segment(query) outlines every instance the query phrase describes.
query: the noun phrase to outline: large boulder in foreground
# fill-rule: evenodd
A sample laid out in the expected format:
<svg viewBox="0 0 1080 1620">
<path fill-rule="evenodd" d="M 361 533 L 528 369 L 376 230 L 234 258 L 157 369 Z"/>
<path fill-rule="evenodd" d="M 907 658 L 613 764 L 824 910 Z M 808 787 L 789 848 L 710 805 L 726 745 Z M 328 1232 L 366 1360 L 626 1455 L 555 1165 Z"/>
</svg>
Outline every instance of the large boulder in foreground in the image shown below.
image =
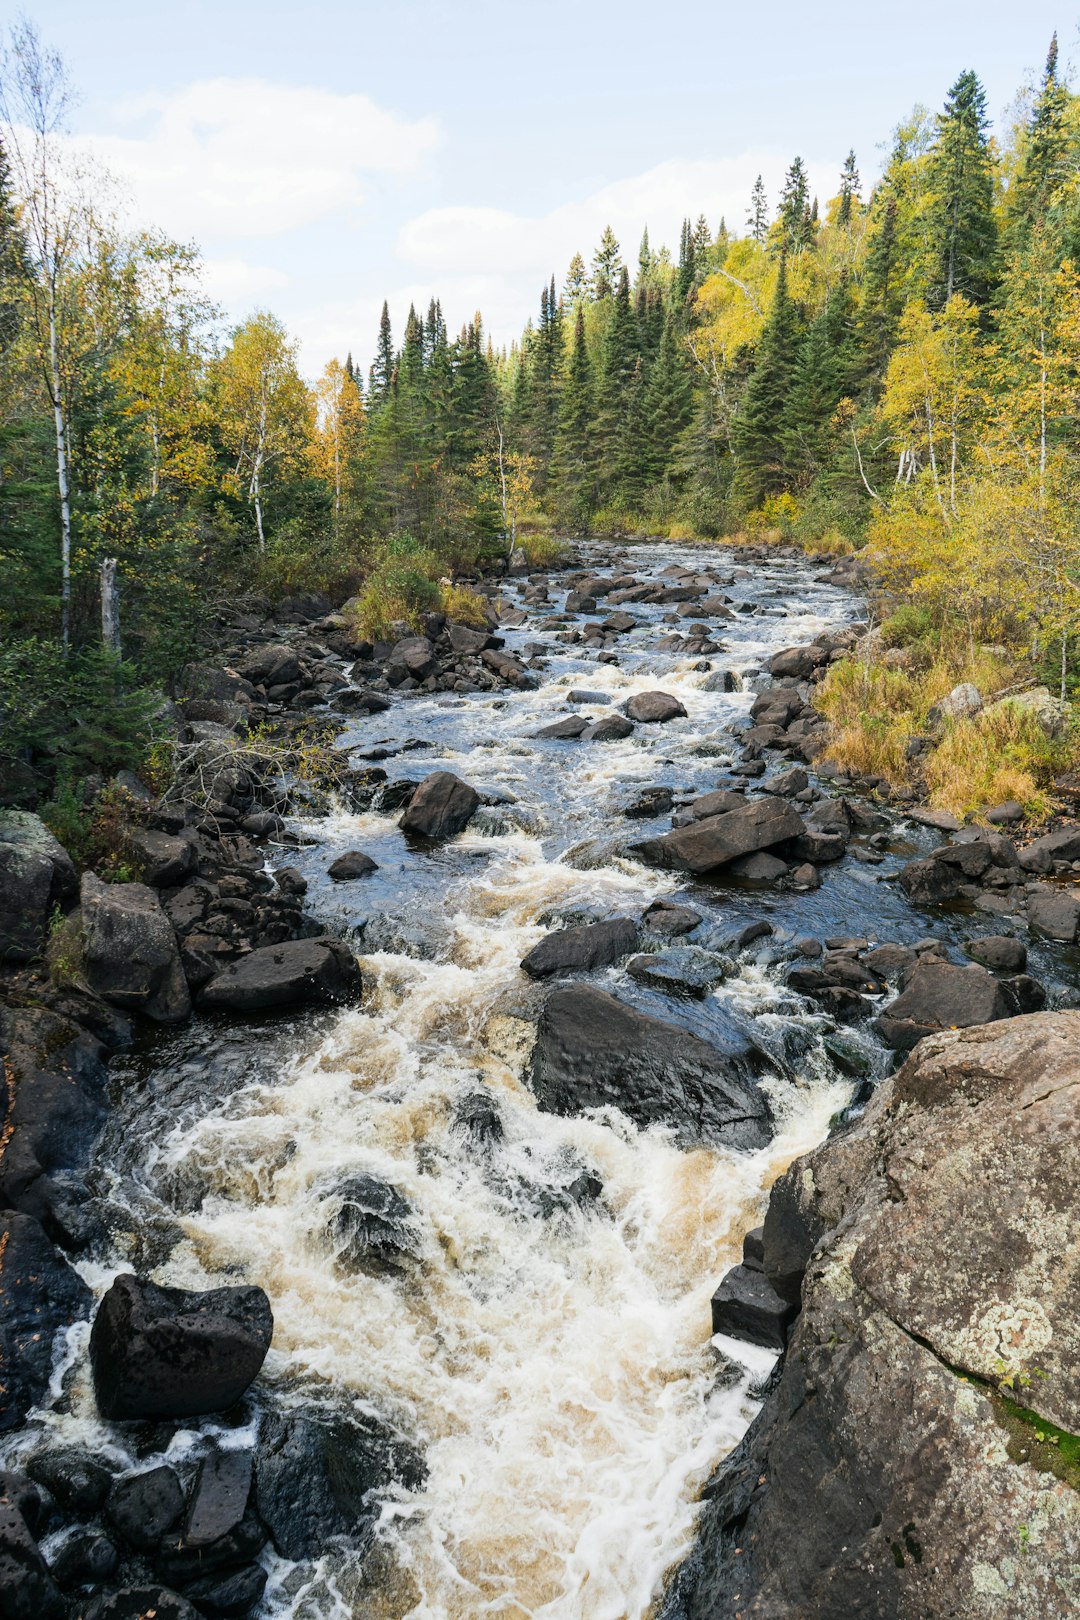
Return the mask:
<svg viewBox="0 0 1080 1620">
<path fill-rule="evenodd" d="M 676 1026 L 651 1017 L 592 986 L 575 984 L 556 988 L 547 998 L 540 1018 L 528 1081 L 543 1110 L 569 1116 L 591 1108 L 615 1106 L 641 1127 L 666 1123 L 686 1142 L 720 1144 L 743 1149 L 761 1148 L 771 1137 L 771 1121 L 765 1097 L 745 1076 L 745 1052 L 724 1052 Z"/>
<path fill-rule="evenodd" d="M 62 846 L 37 816 L 17 809 L 0 812 L 0 961 L 28 961 L 37 955 L 43 945 L 52 912 L 55 906 L 68 907 L 78 896 L 78 879 L 74 864 Z"/>
<path fill-rule="evenodd" d="M 541 978 L 564 972 L 592 970 L 610 965 L 636 948 L 638 933 L 637 926 L 631 918 L 615 917 L 604 921 L 558 930 L 547 935 L 522 959 L 521 967 L 530 977 Z"/>
<path fill-rule="evenodd" d="M 1017 1009 L 1006 988 L 986 968 L 973 964 L 961 966 L 939 961 L 924 961 L 914 968 L 903 991 L 885 1010 L 877 1020 L 877 1028 L 887 1043 L 896 1050 L 909 1050 L 926 1035 L 948 1029 L 965 1028 L 989 1023 L 1010 1017 Z"/>
<path fill-rule="evenodd" d="M 804 831 L 803 822 L 791 805 L 777 797 L 764 797 L 718 814 L 711 814 L 695 824 L 631 847 L 647 864 L 702 874 L 727 865 L 739 857 L 757 852 L 801 835 Z"/>
<path fill-rule="evenodd" d="M 359 967 L 351 950 L 343 942 L 329 935 L 293 941 L 257 948 L 221 970 L 201 989 L 198 999 L 200 1008 L 246 1012 L 267 1008 L 302 1005 L 330 1005 L 357 1000 L 362 988 Z"/>
<path fill-rule="evenodd" d="M 781 1379 L 743 1443 L 710 1481 L 698 1546 L 679 1576 L 664 1620 L 709 1620 L 797 1615 L 829 1620 L 924 1620 L 929 1617 L 999 1620 L 1074 1614 L 1080 1545 L 1080 1500 L 1074 1441 L 1080 1429 L 1080 1215 L 1075 1192 L 1077 1119 L 1080 1114 L 1080 1012 L 1037 1015 L 929 1038 L 878 1092 L 855 1127 L 795 1163 L 783 1180 L 807 1236 L 802 1304 Z M 771 1266 L 767 1219 L 764 1262 Z"/>
<path fill-rule="evenodd" d="M 91 1291 L 50 1242 L 38 1221 L 29 1215 L 6 1212 L 0 1216 L 0 1360 L 0 1432 L 21 1426 L 29 1409 L 42 1400 L 51 1375 L 53 1346 L 56 1333 L 86 1315 L 91 1303 Z"/>
<path fill-rule="evenodd" d="M 417 787 L 399 821 L 399 826 L 404 832 L 433 841 L 450 838 L 464 830 L 481 801 L 475 790 L 452 772 L 442 771 L 430 774 Z"/>
<path fill-rule="evenodd" d="M 153 889 L 141 883 L 107 884 L 88 871 L 82 877 L 81 906 L 83 937 L 83 973 L 88 987 L 109 1002 L 128 1011 L 137 1011 L 157 1022 L 170 1023 L 184 1019 L 190 1011 L 190 998 L 174 931 Z"/>
<path fill-rule="evenodd" d="M 259 1287 L 227 1287 L 200 1293 L 162 1287 L 129 1274 L 115 1280 L 101 1301 L 91 1330 L 90 1355 L 95 1393 L 100 1414 L 110 1420 L 180 1419 L 224 1411 L 243 1395 L 260 1370 L 271 1342 L 273 1319 L 267 1294 Z"/>
</svg>

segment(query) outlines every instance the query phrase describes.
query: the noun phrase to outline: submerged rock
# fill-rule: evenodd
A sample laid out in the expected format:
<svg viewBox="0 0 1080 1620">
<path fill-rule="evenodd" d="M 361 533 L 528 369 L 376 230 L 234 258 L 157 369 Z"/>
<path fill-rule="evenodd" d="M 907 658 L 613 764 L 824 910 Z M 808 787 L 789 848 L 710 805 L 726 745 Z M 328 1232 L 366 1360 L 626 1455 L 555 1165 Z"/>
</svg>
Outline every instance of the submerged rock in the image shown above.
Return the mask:
<svg viewBox="0 0 1080 1620">
<path fill-rule="evenodd" d="M 225 1287 L 202 1293 L 163 1287 L 126 1274 L 114 1282 L 99 1304 L 90 1339 L 90 1357 L 98 1408 L 104 1418 L 116 1420 L 182 1418 L 224 1411 L 243 1395 L 260 1370 L 270 1344 L 274 1321 L 266 1294 L 258 1287 Z"/>
<path fill-rule="evenodd" d="M 684 946 L 658 953 L 636 956 L 627 966 L 627 972 L 636 980 L 659 991 L 686 997 L 701 998 L 722 982 L 727 972 L 723 959 L 697 946 Z"/>
<path fill-rule="evenodd" d="M 763 1094 L 750 1083 L 745 1051 L 724 1052 L 680 1028 L 648 1016 L 590 985 L 570 985 L 555 989 L 547 998 L 539 1023 L 528 1081 L 544 1111 L 571 1115 L 590 1108 L 615 1106 L 641 1127 L 660 1123 L 672 1126 L 683 1141 L 720 1143 L 746 1149 L 764 1146 L 771 1136 L 771 1117 Z"/>
<path fill-rule="evenodd" d="M 546 936 L 522 959 L 521 967 L 530 977 L 541 978 L 564 972 L 592 970 L 610 965 L 634 949 L 637 943 L 637 926 L 631 918 L 617 917 L 609 920 L 558 930 Z"/>
<path fill-rule="evenodd" d="M 328 1198 L 330 1209 L 326 1222 L 326 1231 L 339 1265 L 346 1270 L 393 1268 L 415 1251 L 418 1236 L 411 1206 L 397 1188 L 370 1175 L 360 1174 L 349 1177 L 338 1184 Z"/>
</svg>

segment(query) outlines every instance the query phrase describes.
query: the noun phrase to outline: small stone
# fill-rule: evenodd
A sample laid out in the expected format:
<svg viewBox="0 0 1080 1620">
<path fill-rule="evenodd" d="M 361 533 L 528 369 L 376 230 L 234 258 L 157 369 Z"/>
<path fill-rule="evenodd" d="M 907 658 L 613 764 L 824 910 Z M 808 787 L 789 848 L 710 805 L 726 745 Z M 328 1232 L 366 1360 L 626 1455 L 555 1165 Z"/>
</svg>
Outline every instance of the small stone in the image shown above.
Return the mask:
<svg viewBox="0 0 1080 1620">
<path fill-rule="evenodd" d="M 328 869 L 328 876 L 336 882 L 345 882 L 368 876 L 378 869 L 377 863 L 368 855 L 360 851 L 350 851 L 335 859 Z"/>
</svg>

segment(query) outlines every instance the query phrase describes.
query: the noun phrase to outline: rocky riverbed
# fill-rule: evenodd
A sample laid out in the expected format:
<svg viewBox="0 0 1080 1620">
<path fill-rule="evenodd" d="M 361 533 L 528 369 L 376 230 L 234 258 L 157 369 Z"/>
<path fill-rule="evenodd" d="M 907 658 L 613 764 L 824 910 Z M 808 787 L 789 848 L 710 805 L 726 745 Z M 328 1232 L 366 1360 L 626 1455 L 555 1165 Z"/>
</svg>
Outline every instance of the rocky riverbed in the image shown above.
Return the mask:
<svg viewBox="0 0 1080 1620">
<path fill-rule="evenodd" d="M 241 603 L 220 626 L 219 647 L 176 679 L 177 780 L 162 800 L 132 781 L 130 848 L 142 880 L 112 884 L 82 873 L 33 817 L 7 812 L 0 823 L 6 1111 L 1 1148 L 5 1469 L 0 1597 L 11 1614 L 456 1616 L 971 1615 L 1068 1614 L 1076 1551 L 1069 1352 L 1078 1235 L 1060 1166 L 1076 1148 L 1068 1053 L 1075 1037 L 1080 828 L 955 827 L 830 767 L 813 684 L 858 638 L 860 606 L 851 569 L 788 552 L 583 547 L 563 572 L 500 582 L 485 626 L 428 621 L 423 634 L 363 643 L 327 602 Z M 38 965 L 50 919 L 68 914 L 64 972 Z M 331 775 L 303 779 L 314 726 L 335 741 Z M 1030 1440 L 1019 1410 L 1066 1438 Z M 996 1512 L 1000 1545 L 972 1529 Z"/>
</svg>

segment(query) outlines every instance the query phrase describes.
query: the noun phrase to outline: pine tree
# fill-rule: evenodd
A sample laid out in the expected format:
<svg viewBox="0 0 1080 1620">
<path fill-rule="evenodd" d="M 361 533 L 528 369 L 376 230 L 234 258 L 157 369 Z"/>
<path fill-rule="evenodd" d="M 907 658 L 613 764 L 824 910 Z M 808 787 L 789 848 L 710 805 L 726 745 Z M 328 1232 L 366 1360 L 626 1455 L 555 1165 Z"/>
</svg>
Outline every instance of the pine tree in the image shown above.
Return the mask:
<svg viewBox="0 0 1080 1620">
<path fill-rule="evenodd" d="M 665 322 L 657 355 L 649 373 L 644 396 L 644 473 L 647 484 L 656 486 L 670 473 L 677 443 L 692 418 L 693 394 L 683 346 L 677 335 L 673 318 L 669 315 Z"/>
<path fill-rule="evenodd" d="M 620 246 L 609 224 L 604 229 L 599 246 L 593 260 L 592 275 L 592 294 L 595 300 L 601 300 L 612 295 L 618 283 L 622 264 Z"/>
<path fill-rule="evenodd" d="M 1056 31 L 1052 38 L 1042 82 L 1026 135 L 1022 164 L 1015 181 L 1015 207 L 1018 220 L 1027 228 L 1044 222 L 1054 194 L 1067 178 L 1069 169 L 1070 137 L 1068 118 L 1070 100 L 1069 91 L 1058 80 L 1058 42 Z"/>
<path fill-rule="evenodd" d="M 584 261 L 580 253 L 575 253 L 571 259 L 564 285 L 564 298 L 568 306 L 574 308 L 588 293 L 588 279 Z"/>
<path fill-rule="evenodd" d="M 797 253 L 809 244 L 811 237 L 809 194 L 809 180 L 803 159 L 797 156 L 793 161 L 786 175 L 780 199 L 778 218 L 778 250 L 782 253 Z"/>
<path fill-rule="evenodd" d="M 756 178 L 751 195 L 751 203 L 747 218 L 747 224 L 751 237 L 763 246 L 768 236 L 768 213 L 767 196 L 760 173 Z"/>
<path fill-rule="evenodd" d="M 854 149 L 850 149 L 841 172 L 840 202 L 837 214 L 837 225 L 846 228 L 852 223 L 853 212 L 860 201 L 860 180 Z"/>
<path fill-rule="evenodd" d="M 560 401 L 559 418 L 552 465 L 552 479 L 558 501 L 568 519 L 582 526 L 586 525 L 595 501 L 594 456 L 595 437 L 592 376 L 588 355 L 583 311 L 579 305 L 576 313 L 573 340 Z"/>
<path fill-rule="evenodd" d="M 614 457 L 614 477 L 616 493 L 623 506 L 632 512 L 639 508 L 646 481 L 645 449 L 646 445 L 645 383 L 641 357 L 638 355 L 626 386 L 622 407 L 622 416 Z"/>
<path fill-rule="evenodd" d="M 673 290 L 673 297 L 677 306 L 685 304 L 693 287 L 695 278 L 695 259 L 696 253 L 694 235 L 689 218 L 685 218 L 681 227 L 679 256 L 677 272 Z"/>
<path fill-rule="evenodd" d="M 755 356 L 755 361 L 732 433 L 739 461 L 738 478 L 744 494 L 755 505 L 764 496 L 785 487 L 787 472 L 784 444 L 784 412 L 793 373 L 798 335 L 796 310 L 789 293 L 786 255 L 782 253 L 774 296 Z"/>
<path fill-rule="evenodd" d="M 650 248 L 648 228 L 647 225 L 643 230 L 638 257 L 638 266 L 637 287 L 640 292 L 651 277 L 653 269 L 653 256 Z"/>
<path fill-rule="evenodd" d="M 628 389 L 639 355 L 636 324 L 630 299 L 629 280 L 626 269 L 622 266 L 603 343 L 602 366 L 598 395 L 597 441 L 609 483 L 615 479 L 618 447 L 622 439 Z"/>
<path fill-rule="evenodd" d="M 934 262 L 930 273 L 930 303 L 939 309 L 957 292 L 979 305 L 986 303 L 995 281 L 997 252 L 997 224 L 993 209 L 994 173 L 984 89 L 974 72 L 963 72 L 948 94 L 944 112 L 938 116 L 938 136 L 930 157 L 929 176 L 933 195 L 932 220 Z"/>
<path fill-rule="evenodd" d="M 370 370 L 369 387 L 369 400 L 373 409 L 378 409 L 388 402 L 393 384 L 396 364 L 388 302 L 383 301 L 375 359 Z"/>
<path fill-rule="evenodd" d="M 792 370 L 790 389 L 786 399 L 781 436 L 786 464 L 796 482 L 804 485 L 823 470 L 832 447 L 830 423 L 840 396 L 841 355 L 836 344 L 836 333 L 829 313 L 826 309 L 812 323 L 798 350 Z"/>
</svg>

